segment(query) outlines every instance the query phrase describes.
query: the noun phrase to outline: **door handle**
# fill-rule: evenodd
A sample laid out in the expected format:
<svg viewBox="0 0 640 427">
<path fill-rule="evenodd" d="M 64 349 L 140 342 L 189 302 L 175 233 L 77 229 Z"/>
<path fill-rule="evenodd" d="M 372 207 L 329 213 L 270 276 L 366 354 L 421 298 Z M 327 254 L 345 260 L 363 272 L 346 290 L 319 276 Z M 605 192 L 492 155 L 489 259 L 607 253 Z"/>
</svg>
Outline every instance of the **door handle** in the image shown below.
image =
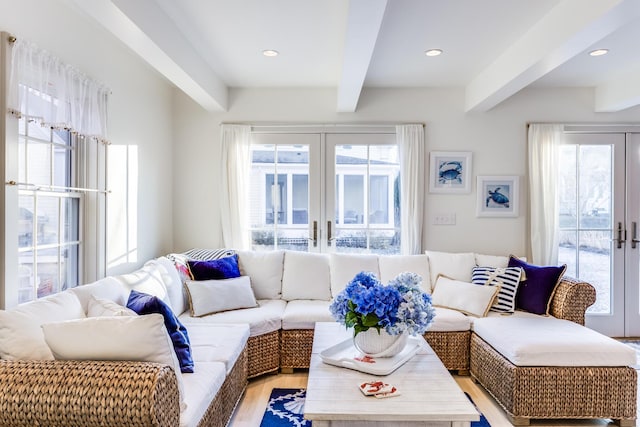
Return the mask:
<svg viewBox="0 0 640 427">
<path fill-rule="evenodd" d="M 617 234 L 617 239 L 613 239 L 617 241 L 617 247 L 618 249 L 622 248 L 622 244 L 626 242 L 626 230 L 624 230 L 624 237 L 623 239 L 623 234 L 622 223 L 618 221 Z"/>
<path fill-rule="evenodd" d="M 632 233 L 631 248 L 633 249 L 637 248 L 637 244 L 640 243 L 640 240 L 638 240 L 637 231 L 637 222 L 632 222 Z"/>
<path fill-rule="evenodd" d="M 332 242 L 334 239 L 332 236 L 332 223 L 331 221 L 327 221 L 327 246 L 330 247 Z"/>
<path fill-rule="evenodd" d="M 313 243 L 313 247 L 317 247 L 318 239 L 317 240 L 318 232 L 318 226 L 317 221 L 313 221 L 312 228 L 312 237 L 307 240 L 314 242 Z"/>
</svg>

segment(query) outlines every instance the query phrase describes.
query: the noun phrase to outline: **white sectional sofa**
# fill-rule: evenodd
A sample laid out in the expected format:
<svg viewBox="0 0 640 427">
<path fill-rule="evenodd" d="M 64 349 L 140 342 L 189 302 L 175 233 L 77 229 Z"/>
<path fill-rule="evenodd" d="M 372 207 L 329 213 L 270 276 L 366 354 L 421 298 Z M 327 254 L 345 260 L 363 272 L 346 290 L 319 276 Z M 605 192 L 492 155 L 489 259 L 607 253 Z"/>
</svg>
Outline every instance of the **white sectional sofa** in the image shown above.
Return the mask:
<svg viewBox="0 0 640 427">
<path fill-rule="evenodd" d="M 0 425 L 141 425 L 148 426 L 226 425 L 249 378 L 268 373 L 309 367 L 314 324 L 319 321 L 333 321 L 328 308 L 331 300 L 359 271 L 372 271 L 385 283 L 403 271 L 412 271 L 423 276 L 423 288 L 430 293 L 439 273 L 463 282 L 471 280 L 471 269 L 477 265 L 503 267 L 509 258 L 468 253 L 458 254 L 431 252 L 423 255 L 393 256 L 332 254 L 328 255 L 283 251 L 262 252 L 237 251 L 240 273 L 249 277 L 256 306 L 193 317 L 181 275 L 184 259 L 203 259 L 236 253 L 232 251 L 191 251 L 149 261 L 143 268 L 131 274 L 107 278 L 0 314 Z M 635 425 L 637 384 L 634 352 L 622 344 L 583 327 L 585 309 L 596 300 L 592 285 L 563 277 L 550 300 L 548 317 L 521 312 L 508 315 L 492 313 L 476 319 L 451 308 L 437 307 L 435 321 L 425 337 L 448 369 L 472 375 L 498 400 L 516 424 L 526 424 L 532 418 L 613 418 L 624 424 Z M 28 345 L 43 345 L 41 325 L 86 317 L 91 299 L 103 299 L 124 305 L 131 289 L 156 295 L 165 301 L 188 329 L 196 371 L 191 374 L 146 361 L 46 360 Z M 25 341 L 23 331 L 26 327 L 32 336 Z M 86 399 L 91 395 L 100 395 L 101 399 Z M 187 408 L 181 411 L 180 396 Z"/>
</svg>

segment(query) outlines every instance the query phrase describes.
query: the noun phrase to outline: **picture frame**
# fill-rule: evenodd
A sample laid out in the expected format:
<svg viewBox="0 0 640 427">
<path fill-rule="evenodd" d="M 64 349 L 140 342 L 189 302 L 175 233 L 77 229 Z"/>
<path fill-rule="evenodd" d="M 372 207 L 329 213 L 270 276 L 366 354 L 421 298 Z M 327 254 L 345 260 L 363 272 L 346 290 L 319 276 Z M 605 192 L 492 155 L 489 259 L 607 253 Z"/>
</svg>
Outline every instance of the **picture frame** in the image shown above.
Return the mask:
<svg viewBox="0 0 640 427">
<path fill-rule="evenodd" d="M 469 193 L 471 189 L 472 165 L 472 152 L 459 152 L 435 151 L 430 153 L 430 184 L 429 189 L 431 193 Z"/>
<path fill-rule="evenodd" d="M 519 214 L 519 176 L 477 176 L 477 198 L 476 217 L 517 217 Z"/>
</svg>

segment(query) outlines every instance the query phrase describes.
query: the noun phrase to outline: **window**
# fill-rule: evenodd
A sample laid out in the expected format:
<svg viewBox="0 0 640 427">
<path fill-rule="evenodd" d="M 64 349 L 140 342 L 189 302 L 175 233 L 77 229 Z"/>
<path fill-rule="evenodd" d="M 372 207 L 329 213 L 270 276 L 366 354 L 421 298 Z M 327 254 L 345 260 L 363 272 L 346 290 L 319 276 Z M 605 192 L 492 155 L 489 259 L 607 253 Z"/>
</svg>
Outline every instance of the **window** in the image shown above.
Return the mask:
<svg viewBox="0 0 640 427">
<path fill-rule="evenodd" d="M 252 249 L 285 249 L 307 251 L 367 252 L 391 254 L 400 253 L 400 196 L 398 150 L 393 133 L 369 134 L 271 134 L 253 133 L 252 138 L 252 160 L 250 193 Z"/>
</svg>

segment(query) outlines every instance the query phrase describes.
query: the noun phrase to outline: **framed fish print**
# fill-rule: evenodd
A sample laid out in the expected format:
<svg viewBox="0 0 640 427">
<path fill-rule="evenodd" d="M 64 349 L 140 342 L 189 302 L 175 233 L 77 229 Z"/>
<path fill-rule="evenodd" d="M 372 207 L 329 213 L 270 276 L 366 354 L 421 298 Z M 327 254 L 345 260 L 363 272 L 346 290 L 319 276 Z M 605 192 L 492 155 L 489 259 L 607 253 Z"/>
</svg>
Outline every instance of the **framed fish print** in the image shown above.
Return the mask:
<svg viewBox="0 0 640 427">
<path fill-rule="evenodd" d="M 469 193 L 471 189 L 472 163 L 472 152 L 430 152 L 430 192 L 435 193 Z"/>
<path fill-rule="evenodd" d="M 477 176 L 477 204 L 476 215 L 479 217 L 517 217 L 519 213 L 519 176 Z"/>
</svg>

